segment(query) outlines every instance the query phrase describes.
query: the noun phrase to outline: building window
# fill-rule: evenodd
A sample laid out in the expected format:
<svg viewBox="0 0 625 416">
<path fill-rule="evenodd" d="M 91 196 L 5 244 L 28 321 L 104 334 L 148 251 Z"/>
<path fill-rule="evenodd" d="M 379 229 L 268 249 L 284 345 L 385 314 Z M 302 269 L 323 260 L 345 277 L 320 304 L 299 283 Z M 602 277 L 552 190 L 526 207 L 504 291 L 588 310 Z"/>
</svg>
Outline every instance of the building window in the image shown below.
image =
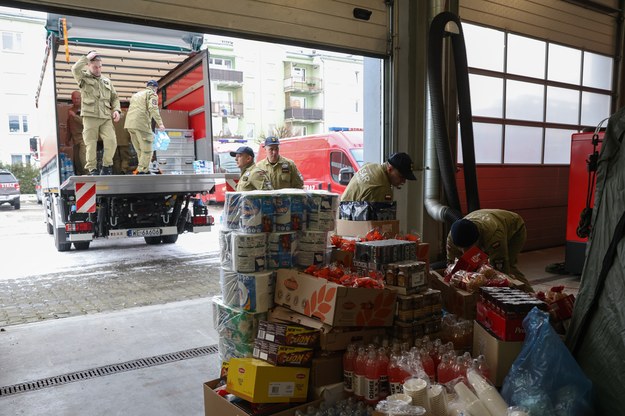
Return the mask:
<svg viewBox="0 0 625 416">
<path fill-rule="evenodd" d="M 350 168 L 354 169 L 346 154 L 342 152 L 330 152 L 330 170 L 331 176 L 334 181 L 338 183 L 340 178 L 340 170 L 344 168 Z"/>
<path fill-rule="evenodd" d="M 476 158 L 477 163 L 500 164 L 568 164 L 570 160 L 570 135 L 586 128 L 593 128 L 610 115 L 612 82 L 613 58 L 550 42 L 468 23 L 462 23 L 467 51 Z M 458 160 L 462 161 L 461 146 L 458 145 Z"/>
<path fill-rule="evenodd" d="M 211 57 L 210 59 L 209 57 L 209 64 L 212 68 L 231 69 L 233 68 L 233 63 L 232 59 L 222 58 Z"/>
<path fill-rule="evenodd" d="M 28 115 L 8 115 L 9 129 L 9 133 L 29 133 L 28 120 Z"/>
<path fill-rule="evenodd" d="M 22 34 L 15 32 L 2 32 L 2 51 L 18 52 L 22 52 Z"/>
<path fill-rule="evenodd" d="M 246 124 L 246 138 L 250 139 L 254 139 L 255 137 L 255 124 L 253 123 L 250 123 Z"/>
</svg>

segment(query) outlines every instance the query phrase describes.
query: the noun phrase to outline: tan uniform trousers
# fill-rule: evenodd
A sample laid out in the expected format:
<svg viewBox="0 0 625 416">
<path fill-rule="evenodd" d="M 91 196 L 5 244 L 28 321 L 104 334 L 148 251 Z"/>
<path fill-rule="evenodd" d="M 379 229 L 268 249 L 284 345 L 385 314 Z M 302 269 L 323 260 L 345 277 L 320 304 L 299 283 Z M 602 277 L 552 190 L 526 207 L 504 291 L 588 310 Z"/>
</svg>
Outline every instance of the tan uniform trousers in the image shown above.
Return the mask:
<svg viewBox="0 0 625 416">
<path fill-rule="evenodd" d="M 104 150 L 102 164 L 103 167 L 111 167 L 113 163 L 113 159 L 117 145 L 113 122 L 111 118 L 100 118 L 83 116 L 83 138 L 86 148 L 86 159 L 85 170 L 89 172 L 97 169 L 97 146 L 98 138 L 102 139 Z"/>
<path fill-rule="evenodd" d="M 76 137 L 73 138 L 74 142 L 74 151 L 75 175 L 83 175 L 88 174 L 88 171 L 85 171 L 86 160 L 86 147 L 81 135 L 78 141 Z"/>
<path fill-rule="evenodd" d="M 153 152 L 152 147 L 152 143 L 154 139 L 153 133 L 134 129 L 127 129 L 130 134 L 132 143 L 137 154 L 138 160 L 137 172 L 142 172 L 149 173 L 149 166 Z"/>
<path fill-rule="evenodd" d="M 114 156 L 113 163 L 113 174 L 130 174 L 132 171 L 130 164 L 131 155 L 129 145 L 118 145 L 117 150 Z"/>
</svg>

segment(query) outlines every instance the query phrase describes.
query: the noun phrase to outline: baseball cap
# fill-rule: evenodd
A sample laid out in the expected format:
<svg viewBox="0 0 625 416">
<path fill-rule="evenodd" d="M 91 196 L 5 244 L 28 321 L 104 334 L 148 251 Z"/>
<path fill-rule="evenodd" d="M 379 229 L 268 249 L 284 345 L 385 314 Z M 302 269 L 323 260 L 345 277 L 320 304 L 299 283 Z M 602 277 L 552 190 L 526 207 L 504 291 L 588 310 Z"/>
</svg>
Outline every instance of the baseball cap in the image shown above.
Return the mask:
<svg viewBox="0 0 625 416">
<path fill-rule="evenodd" d="M 279 140 L 277 137 L 273 136 L 270 136 L 265 139 L 264 146 L 276 145 L 280 145 Z"/>
<path fill-rule="evenodd" d="M 250 147 L 244 146 L 240 146 L 236 151 L 230 152 L 230 154 L 233 158 L 234 157 L 238 154 L 247 154 L 253 158 L 254 156 L 254 152 Z"/>
<path fill-rule="evenodd" d="M 154 80 L 151 80 L 147 82 L 147 86 L 150 87 L 154 87 L 158 88 L 158 82 Z"/>
<path fill-rule="evenodd" d="M 394 168 L 398 170 L 403 177 L 408 180 L 417 180 L 413 172 L 413 163 L 409 155 L 402 152 L 392 154 L 389 158 L 388 161 Z"/>
<path fill-rule="evenodd" d="M 478 240 L 479 236 L 479 231 L 476 225 L 471 221 L 463 218 L 456 221 L 452 224 L 450 231 L 451 236 L 453 243 L 457 246 L 462 248 L 466 248 L 472 246 Z"/>
</svg>

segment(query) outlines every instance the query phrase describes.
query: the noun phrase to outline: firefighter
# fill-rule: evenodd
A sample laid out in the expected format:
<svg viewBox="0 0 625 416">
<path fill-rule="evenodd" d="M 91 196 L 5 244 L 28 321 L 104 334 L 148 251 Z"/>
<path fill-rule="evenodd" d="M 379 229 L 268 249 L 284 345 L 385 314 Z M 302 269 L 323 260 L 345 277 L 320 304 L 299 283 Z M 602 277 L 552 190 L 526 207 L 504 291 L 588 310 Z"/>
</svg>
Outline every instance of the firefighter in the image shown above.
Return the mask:
<svg viewBox="0 0 625 416">
<path fill-rule="evenodd" d="M 517 267 L 518 255 L 521 251 L 526 240 L 526 226 L 521 216 L 513 212 L 499 209 L 479 209 L 468 214 L 463 218 L 458 220 L 453 223 L 447 238 L 446 246 L 448 263 L 452 263 L 469 248 L 475 245 L 488 255 L 491 265 L 496 269 L 504 273 L 508 274 L 525 283 L 527 289 L 532 290 L 529 282 Z"/>
<path fill-rule="evenodd" d="M 89 175 L 108 175 L 112 174 L 113 157 L 116 149 L 116 140 L 113 123 L 119 121 L 120 113 L 120 104 L 118 96 L 112 83 L 108 78 L 101 76 L 102 66 L 101 58 L 96 51 L 92 50 L 86 56 L 82 56 L 72 67 L 72 73 L 80 89 L 81 97 L 81 113 L 83 124 L 83 138 L 86 148 L 86 160 L 85 169 Z M 102 168 L 100 172 L 97 171 L 97 146 L 98 138 L 102 139 L 104 149 L 103 153 Z"/>
<path fill-rule="evenodd" d="M 409 155 L 405 153 L 401 152 L 392 154 L 385 163 L 380 164 L 376 163 L 366 163 L 353 176 L 342 195 L 341 202 L 355 201 L 374 202 L 393 202 L 393 188 L 399 189 L 408 180 L 416 180 L 413 171 L 413 164 Z"/>
<path fill-rule="evenodd" d="M 133 146 L 137 154 L 138 160 L 138 164 L 135 174 L 149 174 L 149 167 L 153 153 L 152 146 L 154 139 L 151 127 L 151 120 L 155 121 L 159 130 L 165 130 L 160 114 L 158 106 L 158 97 L 156 93 L 159 84 L 153 80 L 148 81 L 145 89 L 136 93 L 131 97 L 124 127 L 130 134 Z"/>
<path fill-rule="evenodd" d="M 279 151 L 279 138 L 271 136 L 265 139 L 264 145 L 267 153 L 267 158 L 257 163 L 256 167 L 267 173 L 273 189 L 279 189 L 290 188 L 303 189 L 304 185 L 304 181 L 302 176 L 295 164 L 292 160 L 280 156 Z"/>
<path fill-rule="evenodd" d="M 85 170 L 86 158 L 86 147 L 83 138 L 83 123 L 80 111 L 81 107 L 81 98 L 80 91 L 73 91 L 71 95 L 72 105 L 68 112 L 67 129 L 68 135 L 69 137 L 67 143 L 73 147 L 72 151 L 73 155 L 75 174 L 78 175 L 84 175 L 89 172 Z"/>
<path fill-rule="evenodd" d="M 241 171 L 239 182 L 237 184 L 236 191 L 240 192 L 244 191 L 263 190 L 269 190 L 273 189 L 270 180 L 265 171 L 262 170 L 257 167 L 254 162 L 254 152 L 250 147 L 242 146 L 237 149 L 236 151 L 230 152 L 230 155 L 235 158 L 237 165 Z"/>
</svg>

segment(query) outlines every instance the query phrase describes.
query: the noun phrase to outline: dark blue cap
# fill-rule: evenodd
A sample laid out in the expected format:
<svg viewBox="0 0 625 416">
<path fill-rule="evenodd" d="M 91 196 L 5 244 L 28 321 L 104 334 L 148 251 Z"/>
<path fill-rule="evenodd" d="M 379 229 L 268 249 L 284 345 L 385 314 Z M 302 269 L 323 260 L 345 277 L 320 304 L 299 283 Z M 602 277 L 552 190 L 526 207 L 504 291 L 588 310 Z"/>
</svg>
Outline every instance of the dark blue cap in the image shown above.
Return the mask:
<svg viewBox="0 0 625 416">
<path fill-rule="evenodd" d="M 270 136 L 265 139 L 264 146 L 276 145 L 280 145 L 279 140 L 277 137 L 273 136 Z"/>
<path fill-rule="evenodd" d="M 417 180 L 413 172 L 413 163 L 409 155 L 402 152 L 392 154 L 389 158 L 388 161 L 394 168 L 398 170 L 403 177 L 408 180 Z"/>
<path fill-rule="evenodd" d="M 451 237 L 453 242 L 457 247 L 466 248 L 471 246 L 477 242 L 479 238 L 479 231 L 476 225 L 471 221 L 463 218 L 456 221 L 452 224 L 450 231 Z"/>
<path fill-rule="evenodd" d="M 233 158 L 234 157 L 238 154 L 247 154 L 253 158 L 254 156 L 254 152 L 251 148 L 246 146 L 241 146 L 243 147 L 239 147 L 236 151 L 230 152 L 230 154 Z"/>
<path fill-rule="evenodd" d="M 150 87 L 154 87 L 158 88 L 158 82 L 154 80 L 151 80 L 147 82 L 147 86 Z"/>
</svg>

